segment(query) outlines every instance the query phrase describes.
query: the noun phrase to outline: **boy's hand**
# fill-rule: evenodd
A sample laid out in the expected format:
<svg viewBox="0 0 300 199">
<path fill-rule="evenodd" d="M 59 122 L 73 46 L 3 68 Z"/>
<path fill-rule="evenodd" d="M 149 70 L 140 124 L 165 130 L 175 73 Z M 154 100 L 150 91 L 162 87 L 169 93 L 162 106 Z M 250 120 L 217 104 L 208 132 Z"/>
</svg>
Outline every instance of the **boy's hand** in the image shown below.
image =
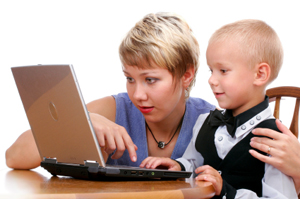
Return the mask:
<svg viewBox="0 0 300 199">
<path fill-rule="evenodd" d="M 144 168 L 144 167 L 149 169 L 154 169 L 158 167 L 158 166 L 162 166 L 167 168 L 169 170 L 177 171 L 181 171 L 181 168 L 179 164 L 175 161 L 169 158 L 159 157 L 146 157 L 148 158 L 144 159 L 140 165 L 140 167 Z"/>
<path fill-rule="evenodd" d="M 194 179 L 198 180 L 207 181 L 212 183 L 216 192 L 216 195 L 220 195 L 222 190 L 223 182 L 223 180 L 219 172 L 210 166 L 206 165 L 199 167 L 195 170 L 195 171 L 196 174 L 200 174 Z"/>
</svg>

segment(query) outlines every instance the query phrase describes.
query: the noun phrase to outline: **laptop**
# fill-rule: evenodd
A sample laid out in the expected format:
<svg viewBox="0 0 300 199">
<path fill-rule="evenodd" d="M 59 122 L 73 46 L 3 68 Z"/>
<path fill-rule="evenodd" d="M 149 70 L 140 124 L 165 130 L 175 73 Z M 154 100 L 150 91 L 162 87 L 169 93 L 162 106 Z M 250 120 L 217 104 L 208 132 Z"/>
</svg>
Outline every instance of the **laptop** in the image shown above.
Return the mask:
<svg viewBox="0 0 300 199">
<path fill-rule="evenodd" d="M 41 158 L 41 166 L 53 175 L 71 176 L 75 178 L 95 180 L 150 179 L 168 179 L 187 178 L 191 176 L 191 172 L 179 171 L 172 171 L 161 169 L 149 169 L 136 167 L 112 165 L 106 165 L 102 154 L 83 98 L 72 65 L 35 65 L 33 66 L 23 66 L 11 68 L 24 108 Z"/>
</svg>

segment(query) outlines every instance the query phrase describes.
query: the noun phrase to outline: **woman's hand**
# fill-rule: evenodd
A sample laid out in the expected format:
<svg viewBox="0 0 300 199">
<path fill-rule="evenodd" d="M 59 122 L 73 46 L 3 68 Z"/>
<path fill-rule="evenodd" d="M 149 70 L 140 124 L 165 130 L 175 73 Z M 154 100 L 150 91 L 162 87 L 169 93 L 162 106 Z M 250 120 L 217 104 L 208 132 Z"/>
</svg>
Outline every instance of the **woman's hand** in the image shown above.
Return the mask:
<svg viewBox="0 0 300 199">
<path fill-rule="evenodd" d="M 108 155 L 115 151 L 115 153 L 110 157 L 113 159 L 117 159 L 121 157 L 126 149 L 128 150 L 131 160 L 131 161 L 136 162 L 137 158 L 136 152 L 137 148 L 137 147 L 132 141 L 125 128 L 119 125 L 118 125 L 105 117 L 95 113 L 90 113 L 90 118 L 95 132 L 100 146 L 104 152 L 105 151 Z M 106 161 L 107 157 L 105 157 Z"/>
<path fill-rule="evenodd" d="M 254 137 L 252 138 L 250 144 L 252 147 L 257 149 L 263 152 L 269 153 L 271 156 L 266 156 L 261 154 L 254 150 L 249 151 L 251 155 L 260 160 L 264 162 L 273 166 L 285 174 L 289 176 L 293 177 L 298 194 L 299 194 L 300 190 L 300 144 L 298 140 L 293 133 L 278 120 L 276 120 L 277 127 L 282 133 L 277 132 L 272 130 L 263 128 L 259 128 L 255 129 L 252 133 L 256 135 L 266 136 L 270 138 Z"/>
<path fill-rule="evenodd" d="M 195 171 L 196 174 L 200 174 L 194 179 L 201 181 L 204 181 L 211 182 L 213 185 L 216 192 L 216 195 L 220 195 L 222 190 L 223 182 L 223 180 L 219 172 L 210 166 L 209 165 L 206 165 L 198 167 Z"/>
</svg>

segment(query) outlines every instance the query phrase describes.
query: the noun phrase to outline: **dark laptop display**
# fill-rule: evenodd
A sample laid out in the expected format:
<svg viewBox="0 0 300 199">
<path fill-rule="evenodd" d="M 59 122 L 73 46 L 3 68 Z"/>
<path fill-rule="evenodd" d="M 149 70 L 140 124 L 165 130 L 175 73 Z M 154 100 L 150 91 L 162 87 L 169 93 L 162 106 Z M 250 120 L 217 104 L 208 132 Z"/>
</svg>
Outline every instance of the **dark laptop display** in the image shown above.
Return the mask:
<svg viewBox="0 0 300 199">
<path fill-rule="evenodd" d="M 150 179 L 154 178 L 167 179 L 186 178 L 190 177 L 191 172 L 173 171 L 124 166 L 116 166 L 106 165 L 105 163 L 92 126 L 72 65 L 37 65 L 35 66 L 30 66 L 12 67 L 12 71 L 28 120 L 30 124 L 41 159 L 41 166 L 43 167 L 53 175 L 60 175 L 78 178 L 98 180 L 133 179 Z"/>
</svg>

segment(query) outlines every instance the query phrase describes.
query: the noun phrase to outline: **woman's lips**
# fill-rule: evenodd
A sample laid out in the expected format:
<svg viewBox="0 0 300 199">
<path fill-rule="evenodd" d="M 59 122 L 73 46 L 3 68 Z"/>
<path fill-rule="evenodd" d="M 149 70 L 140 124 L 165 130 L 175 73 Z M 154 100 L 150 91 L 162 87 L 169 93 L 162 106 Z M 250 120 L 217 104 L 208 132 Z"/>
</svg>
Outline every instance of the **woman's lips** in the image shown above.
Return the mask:
<svg viewBox="0 0 300 199">
<path fill-rule="evenodd" d="M 155 107 L 147 107 L 139 106 L 140 111 L 143 113 L 147 113 L 151 112 L 154 108 Z"/>
</svg>

